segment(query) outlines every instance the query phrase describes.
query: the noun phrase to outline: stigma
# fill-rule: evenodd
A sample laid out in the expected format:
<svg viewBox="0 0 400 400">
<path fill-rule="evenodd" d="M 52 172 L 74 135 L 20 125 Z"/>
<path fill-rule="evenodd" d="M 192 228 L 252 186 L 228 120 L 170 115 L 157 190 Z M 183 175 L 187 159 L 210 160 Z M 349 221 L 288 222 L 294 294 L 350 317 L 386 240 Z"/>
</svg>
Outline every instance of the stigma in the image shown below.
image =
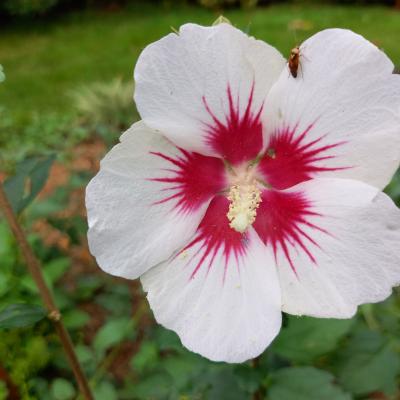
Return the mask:
<svg viewBox="0 0 400 400">
<path fill-rule="evenodd" d="M 230 201 L 229 210 L 226 217 L 228 218 L 230 227 L 240 233 L 244 233 L 248 227 L 252 225 L 256 218 L 258 208 L 261 201 L 261 191 L 257 186 L 255 180 L 254 182 L 243 184 L 236 184 L 230 187 L 230 190 L 228 196 L 228 200 Z"/>
</svg>

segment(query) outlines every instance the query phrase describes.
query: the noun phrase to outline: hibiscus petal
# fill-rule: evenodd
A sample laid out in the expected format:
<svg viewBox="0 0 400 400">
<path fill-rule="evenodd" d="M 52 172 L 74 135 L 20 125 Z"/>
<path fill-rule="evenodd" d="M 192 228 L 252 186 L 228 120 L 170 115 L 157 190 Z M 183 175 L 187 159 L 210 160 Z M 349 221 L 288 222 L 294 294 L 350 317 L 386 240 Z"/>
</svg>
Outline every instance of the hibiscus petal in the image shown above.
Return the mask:
<svg viewBox="0 0 400 400">
<path fill-rule="evenodd" d="M 134 74 L 136 83 L 135 98 L 138 109 L 143 119 L 150 127 L 163 131 L 170 139 L 181 147 L 208 155 L 219 155 L 234 163 L 255 157 L 262 148 L 262 126 L 259 120 L 259 114 L 268 91 L 284 67 L 284 59 L 277 50 L 263 42 L 250 37 L 226 23 L 211 27 L 203 27 L 193 24 L 182 25 L 178 35 L 173 33 L 150 45 L 143 51 L 137 63 Z"/>
<path fill-rule="evenodd" d="M 89 229 L 88 237 L 91 253 L 95 256 L 100 267 L 109 273 L 127 278 L 135 278 L 154 265 L 166 259 L 189 240 L 196 230 L 213 196 L 225 186 L 224 167 L 221 160 L 181 150 L 139 121 L 121 136 L 121 143 L 115 146 L 102 161 L 100 171 L 87 186 L 86 199 Z"/>
<path fill-rule="evenodd" d="M 261 165 L 266 180 L 275 187 L 283 189 L 320 175 L 357 179 L 381 188 L 389 182 L 399 163 L 400 157 L 400 76 L 392 74 L 394 67 L 386 55 L 371 43 L 351 31 L 339 29 L 329 29 L 316 34 L 302 44 L 300 48 L 300 66 L 297 78 L 291 76 L 288 69 L 284 70 L 271 90 L 265 104 L 263 118 L 268 122 L 264 137 L 269 149 Z"/>
<path fill-rule="evenodd" d="M 282 201 L 276 203 L 274 212 L 282 214 L 280 219 L 276 217 L 275 229 L 287 232 L 283 239 L 284 245 L 278 240 L 275 251 L 282 294 L 282 309 L 290 314 L 343 318 L 351 317 L 356 311 L 357 306 L 363 303 L 381 301 L 390 295 L 392 287 L 400 284 L 400 255 L 398 249 L 400 241 L 400 212 L 389 197 L 370 185 L 353 180 L 330 178 L 309 180 L 283 192 L 281 196 L 297 197 L 296 204 L 289 213 L 285 212 L 288 208 Z M 261 238 L 268 244 L 269 236 L 258 230 Z M 288 215 L 291 223 L 284 221 Z M 278 209 L 282 205 L 283 212 Z M 282 230 L 282 226 L 289 227 Z"/>
<path fill-rule="evenodd" d="M 142 282 L 152 309 L 158 322 L 178 333 L 184 345 L 189 349 L 215 361 L 241 362 L 259 355 L 270 343 L 279 331 L 281 324 L 281 304 L 279 284 L 273 260 L 252 228 L 244 236 L 229 227 L 226 215 L 229 204 L 225 197 L 219 196 L 213 200 L 192 241 L 172 259 L 152 269 L 142 276 Z"/>
</svg>

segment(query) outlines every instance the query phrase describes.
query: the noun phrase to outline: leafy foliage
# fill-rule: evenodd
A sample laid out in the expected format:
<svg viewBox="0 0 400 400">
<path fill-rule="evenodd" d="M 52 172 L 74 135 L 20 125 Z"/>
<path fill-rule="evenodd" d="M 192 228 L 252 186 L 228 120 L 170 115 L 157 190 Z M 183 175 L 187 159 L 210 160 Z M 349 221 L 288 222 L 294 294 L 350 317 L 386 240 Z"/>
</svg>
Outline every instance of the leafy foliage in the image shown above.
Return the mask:
<svg viewBox="0 0 400 400">
<path fill-rule="evenodd" d="M 81 118 L 81 123 L 88 129 L 101 135 L 109 144 L 116 140 L 115 134 L 119 135 L 119 133 L 130 125 L 136 112 L 132 97 L 134 84 L 123 82 L 121 78 L 116 78 L 109 82 L 99 82 L 89 85 L 83 86 L 70 92 L 73 104 Z"/>
<path fill-rule="evenodd" d="M 56 378 L 52 383 L 51 387 L 51 391 L 52 395 L 55 400 L 71 400 L 75 398 L 76 394 L 75 388 L 74 387 L 70 382 L 66 380 L 61 378 Z"/>
<path fill-rule="evenodd" d="M 41 307 L 36 305 L 22 304 L 14 304 L 9 306 L 0 312 L 0 329 L 18 328 L 32 325 L 45 317 L 46 311 Z"/>
<path fill-rule="evenodd" d="M 128 318 L 124 317 L 119 317 L 121 318 L 112 319 L 107 322 L 97 333 L 94 339 L 93 344 L 94 350 L 101 355 L 109 348 L 116 345 L 125 339 L 129 337 L 133 329 L 133 321 Z"/>
<path fill-rule="evenodd" d="M 396 393 L 397 385 L 397 379 L 400 372 L 400 361 L 399 356 L 394 350 L 388 340 L 381 334 L 377 332 L 365 330 L 361 330 L 354 335 L 344 349 L 341 349 L 338 353 L 339 359 L 336 366 L 339 382 L 348 390 L 357 395 L 363 395 L 377 391 L 380 391 L 392 396 Z"/>
<path fill-rule="evenodd" d="M 4 189 L 14 211 L 17 214 L 23 211 L 25 207 L 29 205 L 42 189 L 47 180 L 50 168 L 56 156 L 52 155 L 48 157 L 34 157 L 26 159 L 17 165 L 17 167 L 15 175 L 7 179 L 4 183 Z"/>
<path fill-rule="evenodd" d="M 9 169 L 14 167 L 16 161 L 21 161 L 33 157 L 48 155 L 56 153 L 65 158 L 68 156 L 60 151 L 81 141 L 87 137 L 88 133 L 85 129 L 83 129 L 75 119 L 73 113 L 58 115 L 49 113 L 44 115 L 36 113 L 26 117 L 26 121 L 20 126 L 11 115 L 9 109 L 3 105 L 0 105 L 0 147 L 2 150 L 0 154 L 0 165 L 3 164 Z"/>
<path fill-rule="evenodd" d="M 279 355 L 293 361 L 300 363 L 310 363 L 318 357 L 325 355 L 337 347 L 340 339 L 348 333 L 353 322 L 352 320 L 319 319 L 308 317 L 301 318 L 290 315 L 287 319 L 287 326 L 276 340 L 273 346 L 274 351 Z"/>
<path fill-rule="evenodd" d="M 295 367 L 280 369 L 272 375 L 273 382 L 269 391 L 270 400 L 351 400 L 350 394 L 344 392 L 341 388 L 334 384 L 335 377 L 327 372 L 311 367 Z"/>
</svg>

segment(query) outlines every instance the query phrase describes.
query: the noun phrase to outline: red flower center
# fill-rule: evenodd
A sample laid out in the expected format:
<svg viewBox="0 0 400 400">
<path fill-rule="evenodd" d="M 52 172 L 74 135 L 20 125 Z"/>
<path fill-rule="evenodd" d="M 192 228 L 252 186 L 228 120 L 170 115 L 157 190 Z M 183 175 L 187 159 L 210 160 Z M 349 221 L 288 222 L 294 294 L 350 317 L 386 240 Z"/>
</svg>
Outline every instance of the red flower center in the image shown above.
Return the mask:
<svg viewBox="0 0 400 400">
<path fill-rule="evenodd" d="M 195 211 L 206 201 L 211 202 L 194 238 L 183 250 L 187 254 L 193 247 L 199 247 L 189 260 L 198 257 L 192 277 L 204 263 L 210 268 L 217 254 L 222 251 L 227 269 L 230 259 L 237 263 L 246 254 L 247 242 L 247 229 L 252 225 L 265 245 L 270 247 L 277 260 L 279 253 L 284 256 L 295 272 L 295 262 L 292 254 L 300 251 L 306 253 L 312 263 L 316 261 L 312 250 L 319 245 L 306 231 L 305 227 L 327 233 L 324 229 L 311 222 L 310 217 L 323 217 L 313 210 L 313 201 L 300 191 L 282 191 L 325 172 L 340 169 L 327 166 L 327 162 L 335 157 L 334 150 L 345 143 L 329 142 L 327 134 L 317 137 L 309 134 L 317 127 L 311 122 L 305 130 L 299 132 L 298 125 L 291 127 L 284 124 L 271 135 L 267 144 L 263 146 L 263 139 L 262 106 L 254 110 L 254 84 L 243 112 L 239 112 L 239 99 L 235 101 L 230 87 L 227 88 L 227 105 L 228 113 L 223 120 L 218 119 L 209 107 L 205 96 L 203 102 L 212 122 L 205 122 L 205 141 L 222 159 L 209 157 L 179 149 L 180 155 L 173 158 L 157 152 L 151 153 L 170 162 L 169 176 L 152 179 L 165 186 L 161 189 L 169 193 L 161 202 L 171 202 L 172 208 L 185 213 Z"/>
</svg>

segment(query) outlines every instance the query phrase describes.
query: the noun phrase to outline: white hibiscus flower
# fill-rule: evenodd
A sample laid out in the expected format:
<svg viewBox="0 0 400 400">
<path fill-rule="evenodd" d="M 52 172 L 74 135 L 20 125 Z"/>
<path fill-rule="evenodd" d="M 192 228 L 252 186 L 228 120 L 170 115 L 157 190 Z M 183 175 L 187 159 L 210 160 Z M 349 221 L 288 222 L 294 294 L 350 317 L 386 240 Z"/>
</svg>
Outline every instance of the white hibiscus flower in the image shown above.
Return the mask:
<svg viewBox="0 0 400 400">
<path fill-rule="evenodd" d="M 400 76 L 392 74 L 393 65 L 383 52 L 357 34 L 347 30 L 329 29 L 314 35 L 301 46 L 301 70 L 297 78 L 292 77 L 281 54 L 271 46 L 248 36 L 228 24 L 209 27 L 188 24 L 181 27 L 179 35 L 172 33 L 145 48 L 138 60 L 134 74 L 136 83 L 135 100 L 142 119 L 121 136 L 121 140 L 102 161 L 100 170 L 87 187 L 87 200 L 90 248 L 102 269 L 111 274 L 132 279 L 140 276 L 151 307 L 158 322 L 177 333 L 186 347 L 212 360 L 232 362 L 241 362 L 258 355 L 271 343 L 281 328 L 281 312 L 319 317 L 350 318 L 360 303 L 382 301 L 400 281 L 400 212 L 381 190 L 390 180 L 400 161 Z"/>
</svg>

